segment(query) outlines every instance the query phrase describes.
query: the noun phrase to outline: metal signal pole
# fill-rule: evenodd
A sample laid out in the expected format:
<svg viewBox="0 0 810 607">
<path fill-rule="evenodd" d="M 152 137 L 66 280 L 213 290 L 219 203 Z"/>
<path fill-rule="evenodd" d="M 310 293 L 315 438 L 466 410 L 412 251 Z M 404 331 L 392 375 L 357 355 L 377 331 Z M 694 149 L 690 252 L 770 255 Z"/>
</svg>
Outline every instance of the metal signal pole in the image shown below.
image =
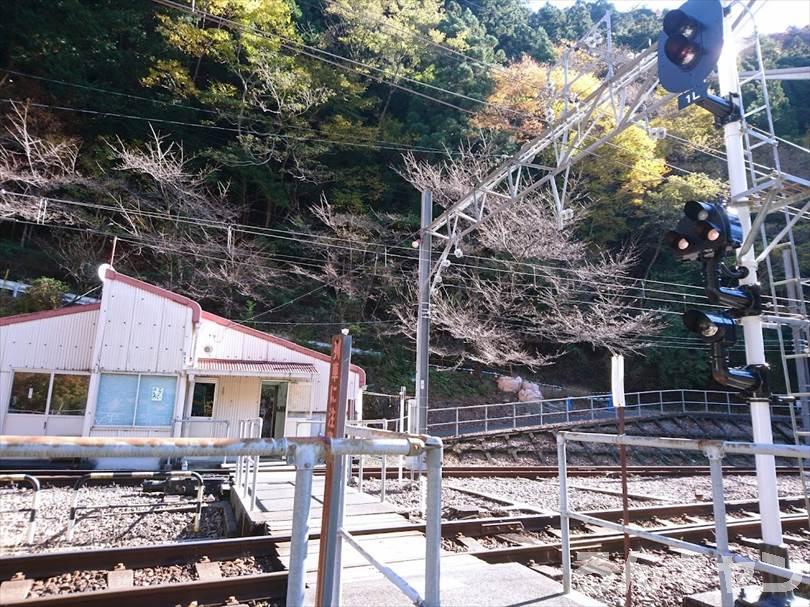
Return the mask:
<svg viewBox="0 0 810 607">
<path fill-rule="evenodd" d="M 421 196 L 421 227 L 419 243 L 418 288 L 418 299 L 416 373 L 416 392 L 419 434 L 427 434 L 428 398 L 429 378 L 429 343 L 430 321 L 431 259 L 431 233 L 430 226 L 432 222 L 432 192 L 424 191 Z"/>
<path fill-rule="evenodd" d="M 755 455 L 763 541 L 770 547 L 781 547 L 783 539 L 778 498 L 776 470 L 774 456 Z M 748 189 L 744 151 L 742 124 L 741 119 L 725 124 L 724 133 L 731 195 L 732 199 Z M 724 21 L 724 46 L 717 65 L 720 95 L 739 98 L 740 88 L 737 64 L 737 54 L 730 19 L 727 15 Z M 743 329 L 747 364 L 766 364 L 763 334 L 763 322 L 760 314 L 740 318 Z M 755 398 L 750 400 L 753 434 L 753 442 L 763 444 L 773 444 L 769 399 L 765 398 Z M 740 280 L 740 284 L 757 284 L 757 263 L 753 247 L 749 247 L 738 262 L 748 269 L 748 275 Z M 747 200 L 739 200 L 735 207 L 745 238 L 751 230 L 751 215 Z"/>
</svg>

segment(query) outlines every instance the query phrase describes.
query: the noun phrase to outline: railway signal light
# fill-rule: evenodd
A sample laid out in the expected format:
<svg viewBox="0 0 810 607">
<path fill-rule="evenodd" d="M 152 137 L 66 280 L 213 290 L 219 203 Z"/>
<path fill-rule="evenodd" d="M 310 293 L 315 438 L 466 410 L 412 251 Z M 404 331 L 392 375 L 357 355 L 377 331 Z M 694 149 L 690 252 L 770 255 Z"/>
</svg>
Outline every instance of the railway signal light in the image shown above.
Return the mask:
<svg viewBox="0 0 810 607">
<path fill-rule="evenodd" d="M 706 343 L 719 343 L 729 346 L 733 345 L 736 341 L 736 323 L 734 319 L 723 313 L 718 313 L 704 312 L 692 309 L 686 312 L 683 316 L 683 322 L 689 331 L 699 334 Z"/>
<path fill-rule="evenodd" d="M 723 29 L 724 11 L 720 0 L 689 0 L 677 9 L 667 12 L 664 17 L 658 43 L 658 74 L 661 85 L 670 92 L 684 93 L 679 99 L 679 110 L 694 102 L 714 114 L 721 123 L 739 118 L 737 107 L 732 101 L 708 93 L 705 81 L 717 65 L 723 46 Z"/>
<path fill-rule="evenodd" d="M 659 78 L 663 87 L 670 92 L 683 92 L 702 87 L 705 80 L 716 66 L 723 46 L 723 10 L 720 0 L 689 0 L 680 7 L 666 13 L 663 19 L 663 30 L 659 36 L 658 51 L 658 66 Z"/>
<path fill-rule="evenodd" d="M 737 319 L 761 313 L 761 298 L 759 285 L 721 286 L 721 276 L 737 279 L 745 277 L 748 271 L 744 268 L 727 268 L 721 260 L 741 246 L 743 233 L 738 218 L 727 213 L 722 204 L 717 202 L 688 201 L 684 206 L 683 213 L 676 230 L 669 231 L 664 238 L 678 259 L 699 260 L 704 263 L 705 292 L 710 302 L 729 307 L 723 312 L 690 310 L 683 315 L 683 323 L 689 331 L 696 334 L 710 346 L 710 357 L 712 376 L 719 384 L 753 395 L 767 393 L 767 365 L 749 365 L 745 367 L 729 367 L 729 349 L 737 342 Z"/>
<path fill-rule="evenodd" d="M 720 203 L 710 202 L 689 201 L 684 206 L 684 213 L 675 230 L 668 231 L 665 236 L 665 241 L 678 258 L 688 260 L 709 259 L 717 256 L 721 257 L 731 253 L 742 244 L 742 230 L 738 217 L 728 214 Z"/>
<path fill-rule="evenodd" d="M 769 390 L 767 379 L 768 371 L 768 365 L 750 365 L 743 367 L 729 367 L 729 349 L 736 341 L 736 331 L 737 321 L 727 313 L 704 312 L 697 310 L 689 310 L 683 316 L 683 321 L 688 330 L 701 336 L 704 341 L 710 344 L 710 361 L 712 377 L 718 384 L 752 395 L 767 395 Z"/>
</svg>

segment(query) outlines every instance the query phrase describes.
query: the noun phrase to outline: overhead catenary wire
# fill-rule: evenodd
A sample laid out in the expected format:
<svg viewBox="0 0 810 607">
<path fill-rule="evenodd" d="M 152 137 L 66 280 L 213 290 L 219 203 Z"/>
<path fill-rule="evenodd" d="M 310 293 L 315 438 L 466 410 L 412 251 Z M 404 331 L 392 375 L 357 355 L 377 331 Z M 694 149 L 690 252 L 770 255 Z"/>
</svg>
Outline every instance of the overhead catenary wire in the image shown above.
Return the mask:
<svg viewBox="0 0 810 607">
<path fill-rule="evenodd" d="M 217 222 L 147 211 L 142 209 L 129 209 L 99 204 L 21 193 L 2 191 L 6 195 L 28 199 L 35 203 L 45 200 L 55 203 L 77 206 L 97 210 L 190 224 L 203 228 L 224 229 L 298 243 L 310 240 L 311 246 L 341 249 L 353 253 L 378 256 L 384 254 L 390 258 L 414 261 L 413 248 L 390 244 L 367 242 L 357 242 L 331 236 L 316 235 L 306 232 L 281 230 L 269 228 L 258 228 L 225 222 Z M 632 277 L 607 277 L 599 281 L 591 277 L 583 278 L 580 270 L 568 267 L 472 255 L 466 255 L 463 261 L 458 261 L 453 264 L 462 269 L 479 270 L 525 277 L 532 279 L 543 278 L 542 274 L 538 276 L 537 271 L 570 274 L 565 280 L 601 288 L 612 288 L 638 291 L 640 295 L 620 295 L 624 297 L 641 299 L 680 306 L 692 303 L 701 303 L 708 298 L 703 293 L 687 293 L 649 286 L 648 282 L 698 289 L 692 285 L 659 281 L 649 281 Z M 269 259 L 278 260 L 287 257 L 304 260 L 299 256 L 286 256 L 282 254 L 274 254 Z M 505 267 L 482 266 L 484 262 Z M 395 250 L 402 250 L 408 254 L 396 254 Z M 470 258 L 481 263 L 475 264 L 469 263 Z M 525 272 L 515 268 L 525 267 Z M 779 299 L 787 302 L 787 297 Z M 678 297 L 674 299 L 666 295 Z M 308 259 L 313 262 L 320 260 Z"/>
<path fill-rule="evenodd" d="M 689 338 L 681 338 L 666 336 L 659 336 L 654 338 L 665 343 L 676 344 L 677 349 L 701 344 L 700 340 Z M 119 240 L 137 246 L 157 249 L 161 251 L 172 250 L 171 247 L 167 247 L 163 244 L 150 243 L 135 239 L 119 236 Z M 83 232 L 90 232 L 109 237 L 113 235 L 102 231 L 59 224 L 54 224 L 54 228 Z M 363 323 L 368 324 L 393 324 L 398 321 L 358 321 L 354 323 L 347 321 L 336 321 L 332 323 L 322 323 L 326 325 L 353 324 Z M 646 312 L 656 312 L 678 314 L 661 308 L 641 308 L 630 306 L 625 306 L 626 309 L 633 309 Z M 574 300 L 570 302 L 586 306 L 595 305 L 593 301 Z M 513 324 L 526 327 L 526 323 L 514 320 L 506 320 L 507 324 Z M 221 261 L 222 258 L 203 255 L 196 255 L 201 258 Z M 35 222 L 29 222 L 21 220 L 5 220 L 32 225 L 40 225 Z M 249 322 L 253 323 L 255 319 L 246 319 L 241 322 L 229 321 L 235 325 Z M 253 266 L 248 262 L 231 261 L 237 265 Z M 636 339 L 640 341 L 649 341 L 640 337 L 631 339 Z M 290 324 L 315 324 L 303 322 L 304 323 L 287 323 Z M 323 288 L 329 285 L 322 285 L 317 288 Z M 271 321 L 265 324 L 275 324 Z M 282 321 L 277 324 L 284 324 Z M 464 286 L 460 288 L 470 288 Z"/>
<path fill-rule="evenodd" d="M 195 123 L 164 118 L 149 117 L 83 108 L 29 101 L 28 105 L 34 107 L 73 112 L 84 114 L 136 120 L 152 123 L 211 130 L 241 134 L 243 131 L 237 127 Z M 308 137 L 277 133 L 267 133 L 262 135 L 267 138 L 305 142 L 329 143 L 333 145 L 377 149 L 386 149 L 401 152 L 411 151 L 426 153 L 446 155 L 446 150 L 430 148 L 424 148 L 391 142 L 376 142 L 365 140 L 332 139 L 328 138 Z M 19 99 L 0 98 L 0 102 L 12 104 L 23 102 Z"/>
</svg>

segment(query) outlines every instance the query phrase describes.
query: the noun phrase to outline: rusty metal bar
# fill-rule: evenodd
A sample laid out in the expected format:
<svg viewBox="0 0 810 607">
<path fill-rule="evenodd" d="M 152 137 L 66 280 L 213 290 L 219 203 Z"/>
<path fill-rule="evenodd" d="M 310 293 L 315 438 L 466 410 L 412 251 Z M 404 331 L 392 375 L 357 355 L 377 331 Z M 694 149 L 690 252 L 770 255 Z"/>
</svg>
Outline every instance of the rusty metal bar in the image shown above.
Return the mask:
<svg viewBox="0 0 810 607">
<path fill-rule="evenodd" d="M 398 455 L 413 456 L 423 452 L 425 448 L 423 437 L 409 436 L 369 440 L 357 438 L 333 439 L 324 439 L 320 437 L 245 439 L 175 438 L 122 437 L 67 437 L 0 435 L 0 457 L 45 458 L 161 457 L 170 458 L 191 457 L 248 456 L 277 457 L 284 456 L 294 446 L 313 445 L 318 451 L 321 461 L 327 451 L 337 455 Z"/>
</svg>

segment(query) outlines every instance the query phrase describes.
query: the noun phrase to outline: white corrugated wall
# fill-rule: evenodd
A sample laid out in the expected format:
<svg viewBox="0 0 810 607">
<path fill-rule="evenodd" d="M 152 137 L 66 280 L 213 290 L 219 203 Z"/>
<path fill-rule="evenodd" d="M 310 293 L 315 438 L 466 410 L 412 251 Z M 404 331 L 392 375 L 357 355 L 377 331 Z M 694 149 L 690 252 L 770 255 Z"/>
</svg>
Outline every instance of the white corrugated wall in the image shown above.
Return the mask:
<svg viewBox="0 0 810 607">
<path fill-rule="evenodd" d="M 201 324 L 196 344 L 196 357 L 232 360 L 247 360 L 309 363 L 316 367 L 318 378 L 314 386 L 313 411 L 325 413 L 328 388 L 329 362 L 286 347 L 244 332 L 204 319 Z M 354 400 L 359 387 L 359 378 L 357 372 L 350 372 L 349 377 L 349 399 Z M 309 411 L 309 400 L 305 411 Z"/>
<path fill-rule="evenodd" d="M 102 303 L 104 307 L 105 317 L 99 360 L 100 369 L 104 371 L 121 371 L 163 373 L 175 374 L 182 370 L 186 361 L 192 327 L 192 310 L 187 306 L 119 281 L 106 280 Z"/>
<path fill-rule="evenodd" d="M 219 419 L 225 419 L 230 422 L 229 433 L 231 437 L 238 437 L 239 420 L 259 417 L 259 403 L 261 387 L 261 379 L 257 377 L 219 377 L 217 383 L 217 391 L 212 418 Z"/>
<path fill-rule="evenodd" d="M 96 308 L 88 311 L 0 326 L 0 365 L 3 371 L 19 368 L 43 370 L 89 370 L 91 366 L 92 350 L 99 313 Z"/>
</svg>

